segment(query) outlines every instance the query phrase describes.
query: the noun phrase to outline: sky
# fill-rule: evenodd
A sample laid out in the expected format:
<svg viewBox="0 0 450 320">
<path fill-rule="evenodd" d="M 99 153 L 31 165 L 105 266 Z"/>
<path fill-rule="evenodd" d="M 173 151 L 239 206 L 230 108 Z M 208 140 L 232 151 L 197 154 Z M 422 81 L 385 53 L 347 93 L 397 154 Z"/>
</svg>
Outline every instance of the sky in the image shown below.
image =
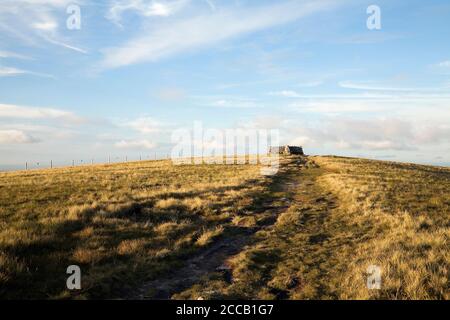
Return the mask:
<svg viewBox="0 0 450 320">
<path fill-rule="evenodd" d="M 446 0 L 370 0 L 280 0 L 99 0 L 1 0 L 0 5 L 0 169 L 23 168 L 27 162 L 30 167 L 69 164 L 143 159 L 166 156 L 173 147 L 172 133 L 179 128 L 190 128 L 196 120 L 206 128 L 278 129 L 282 144 L 302 145 L 308 154 L 328 154 L 440 165 L 450 165 L 450 2 Z M 367 11 L 372 4 L 380 9 L 380 28 L 368 28 L 367 20 L 372 17 L 373 11 Z"/>
</svg>

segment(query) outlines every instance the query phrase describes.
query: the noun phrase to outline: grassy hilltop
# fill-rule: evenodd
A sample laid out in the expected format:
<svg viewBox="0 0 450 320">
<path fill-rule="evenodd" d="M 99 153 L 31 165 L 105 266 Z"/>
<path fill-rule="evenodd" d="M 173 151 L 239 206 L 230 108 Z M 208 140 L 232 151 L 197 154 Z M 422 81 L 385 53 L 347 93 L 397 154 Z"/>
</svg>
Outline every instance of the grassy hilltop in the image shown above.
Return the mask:
<svg viewBox="0 0 450 320">
<path fill-rule="evenodd" d="M 152 161 L 69 168 L 0 173 L 0 298 L 184 298 L 342 299 L 449 299 L 448 268 L 450 259 L 447 240 L 450 234 L 450 169 L 446 168 L 336 157 L 292 157 L 283 158 L 279 173 L 273 177 L 262 177 L 258 165 L 191 165 L 175 166 L 169 161 Z M 66 290 L 66 267 L 73 264 L 80 265 L 82 272 L 82 291 Z M 382 290 L 368 290 L 366 284 L 368 265 L 378 265 L 382 271 Z"/>
</svg>

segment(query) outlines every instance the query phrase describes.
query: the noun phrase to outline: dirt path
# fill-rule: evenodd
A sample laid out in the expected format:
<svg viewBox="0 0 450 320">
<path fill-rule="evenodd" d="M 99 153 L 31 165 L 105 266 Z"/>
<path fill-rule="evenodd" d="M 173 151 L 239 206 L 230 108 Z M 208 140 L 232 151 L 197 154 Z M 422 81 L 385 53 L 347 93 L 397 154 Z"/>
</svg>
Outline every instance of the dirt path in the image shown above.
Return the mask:
<svg viewBox="0 0 450 320">
<path fill-rule="evenodd" d="M 223 288 L 232 287 L 237 282 L 233 277 L 233 271 L 228 262 L 230 258 L 240 253 L 244 253 L 262 245 L 281 249 L 282 255 L 289 252 L 289 241 L 284 239 L 290 236 L 291 229 L 286 228 L 282 234 L 277 227 L 277 221 L 281 214 L 291 210 L 293 206 L 299 207 L 302 214 L 298 222 L 307 237 L 307 244 L 303 252 L 310 256 L 315 265 L 310 267 L 315 269 L 314 276 L 319 277 L 324 277 L 326 273 L 326 262 L 324 257 L 318 252 L 317 247 L 327 240 L 328 236 L 322 229 L 329 208 L 333 207 L 333 201 L 316 189 L 314 181 L 318 173 L 314 170 L 307 170 L 315 167 L 314 163 L 303 158 L 291 157 L 282 160 L 280 170 L 270 186 L 272 196 L 265 198 L 261 205 L 255 209 L 254 214 L 259 222 L 256 226 L 248 227 L 236 227 L 204 251 L 186 260 L 185 265 L 181 268 L 162 278 L 144 284 L 129 298 L 138 299 L 170 299 L 187 290 L 197 285 L 209 292 L 216 290 L 208 287 L 211 278 L 220 278 Z M 269 279 L 259 288 L 253 283 L 244 284 L 256 292 L 261 291 L 261 287 L 266 287 L 268 292 L 273 292 L 276 298 L 287 298 L 292 294 L 286 290 L 270 288 Z M 304 285 L 306 280 L 296 278 L 292 280 L 298 285 Z M 267 238 L 256 237 L 255 234 L 265 233 Z M 187 294 L 181 297 L 197 298 Z M 307 171 L 313 172 L 308 174 L 301 174 Z M 303 262 L 304 266 L 308 267 L 307 263 Z M 224 297 L 220 292 L 218 297 Z M 318 288 L 320 292 L 325 288 Z"/>
</svg>

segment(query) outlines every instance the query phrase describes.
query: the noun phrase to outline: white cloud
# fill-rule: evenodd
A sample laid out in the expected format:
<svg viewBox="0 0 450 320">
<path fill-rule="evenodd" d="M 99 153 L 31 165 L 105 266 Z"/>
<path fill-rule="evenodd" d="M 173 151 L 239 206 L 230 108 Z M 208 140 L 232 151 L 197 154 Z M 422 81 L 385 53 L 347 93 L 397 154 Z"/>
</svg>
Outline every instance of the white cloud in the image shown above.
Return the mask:
<svg viewBox="0 0 450 320">
<path fill-rule="evenodd" d="M 416 137 L 416 141 L 421 144 L 434 144 L 444 142 L 450 142 L 450 125 L 442 124 L 428 124 L 419 128 Z"/>
<path fill-rule="evenodd" d="M 16 118 L 19 119 L 58 119 L 74 123 L 81 122 L 83 119 L 73 113 L 68 111 L 50 108 L 46 108 L 34 107 L 11 105 L 5 104 L 0 104 L 0 119 Z"/>
<path fill-rule="evenodd" d="M 16 76 L 23 75 L 32 75 L 40 77 L 50 78 L 54 78 L 55 77 L 49 74 L 39 73 L 31 71 L 19 69 L 11 67 L 4 67 L 0 66 L 0 77 Z"/>
<path fill-rule="evenodd" d="M 83 54 L 87 54 L 88 52 L 87 50 L 74 46 L 58 40 L 56 40 L 50 37 L 46 36 L 43 37 L 43 38 L 50 43 L 78 52 Z"/>
<path fill-rule="evenodd" d="M 295 91 L 289 90 L 283 90 L 281 91 L 271 92 L 269 93 L 270 95 L 283 97 L 290 98 L 297 98 L 301 97 L 301 95 Z"/>
<path fill-rule="evenodd" d="M 261 107 L 261 105 L 254 101 L 250 100 L 228 99 L 220 99 L 215 101 L 214 101 L 209 104 L 205 104 L 205 106 L 211 106 L 221 108 L 256 108 Z"/>
<path fill-rule="evenodd" d="M 259 108 L 264 106 L 260 102 L 255 99 L 250 98 L 246 97 L 233 96 L 211 95 L 206 95 L 204 96 L 193 96 L 198 106 L 206 107 L 227 108 Z"/>
<path fill-rule="evenodd" d="M 1 67 L 0 65 L 0 77 L 10 76 L 14 76 L 24 74 L 28 73 L 27 72 L 27 71 L 15 68 L 9 67 Z"/>
<path fill-rule="evenodd" d="M 32 27 L 39 30 L 50 31 L 54 31 L 58 28 L 58 24 L 54 21 L 52 21 L 46 20 L 48 21 L 44 21 L 32 24 Z"/>
<path fill-rule="evenodd" d="M 301 145 L 308 148 L 317 147 L 322 147 L 328 150 L 333 149 L 378 151 L 383 150 L 408 151 L 424 149 L 425 148 L 442 146 L 450 142 L 450 126 L 437 122 L 431 122 L 427 119 L 420 121 L 409 119 L 402 119 L 394 117 L 379 117 L 366 119 L 362 119 L 354 117 L 340 117 L 323 117 L 318 123 L 299 120 L 295 120 L 285 123 L 280 123 L 283 136 L 288 143 Z"/>
<path fill-rule="evenodd" d="M 189 0 L 156 1 L 142 0 L 121 0 L 119 1 L 113 1 L 111 6 L 106 17 L 107 18 L 120 25 L 121 19 L 122 21 L 122 16 L 125 12 L 130 11 L 135 12 L 145 17 L 150 17 L 157 16 L 166 17 L 172 15 L 183 8 L 187 4 L 189 3 Z"/>
<path fill-rule="evenodd" d="M 376 93 L 369 93 L 347 94 L 304 94 L 291 90 L 283 90 L 281 91 L 269 92 L 269 95 L 282 97 L 287 98 L 310 99 L 378 99 L 395 98 L 394 94 Z"/>
<path fill-rule="evenodd" d="M 378 85 L 371 82 L 364 82 L 360 83 L 351 81 L 339 81 L 339 86 L 343 88 L 352 89 L 372 91 L 390 91 L 409 92 L 432 91 L 439 91 L 443 88 L 412 88 L 402 87 L 388 86 Z"/>
<path fill-rule="evenodd" d="M 0 58 L 10 58 L 19 59 L 23 59 L 27 60 L 30 59 L 30 58 L 24 55 L 12 52 L 0 50 Z"/>
<path fill-rule="evenodd" d="M 439 89 L 427 89 L 431 92 L 426 92 L 426 89 L 423 89 L 423 92 L 400 92 L 366 92 L 350 94 L 345 93 L 329 94 L 305 94 L 290 90 L 275 91 L 269 92 L 269 95 L 287 98 L 306 99 L 316 99 L 327 100 L 331 99 L 338 100 L 349 100 L 351 99 L 379 101 L 400 101 L 431 100 L 446 100 L 450 99 L 450 94 L 444 89 Z"/>
<path fill-rule="evenodd" d="M 122 140 L 114 144 L 117 148 L 130 149 L 152 149 L 156 147 L 155 143 L 145 139 L 143 140 Z"/>
<path fill-rule="evenodd" d="M 125 126 L 129 127 L 143 134 L 156 133 L 160 132 L 163 128 L 166 125 L 161 122 L 151 117 L 142 117 L 125 123 Z"/>
<path fill-rule="evenodd" d="M 216 11 L 206 15 L 200 15 L 175 21 L 162 22 L 158 25 L 152 25 L 135 38 L 119 47 L 108 48 L 104 52 L 104 58 L 101 64 L 102 68 L 115 68 L 143 62 L 152 62 L 166 57 L 224 41 L 242 35 L 294 21 L 300 18 L 314 13 L 332 8 L 336 1 L 325 1 L 304 2 L 292 1 L 246 9 L 224 10 Z"/>
<path fill-rule="evenodd" d="M 302 135 L 292 138 L 288 144 L 290 145 L 301 146 L 309 146 L 317 144 L 317 141 L 316 141 L 312 138 L 308 136 L 305 136 Z"/>
<path fill-rule="evenodd" d="M 0 144 L 15 144 L 34 143 L 39 141 L 39 140 L 20 130 L 0 130 Z"/>
</svg>

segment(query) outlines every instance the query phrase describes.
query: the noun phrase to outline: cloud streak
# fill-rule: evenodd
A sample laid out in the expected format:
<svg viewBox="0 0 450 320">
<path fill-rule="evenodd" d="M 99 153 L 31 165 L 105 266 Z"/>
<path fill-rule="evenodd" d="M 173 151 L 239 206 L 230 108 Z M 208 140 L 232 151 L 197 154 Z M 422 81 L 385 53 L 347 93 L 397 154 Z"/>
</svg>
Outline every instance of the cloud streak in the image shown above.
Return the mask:
<svg viewBox="0 0 450 320">
<path fill-rule="evenodd" d="M 9 36 L 31 46 L 39 46 L 43 40 L 49 43 L 82 53 L 86 53 L 86 51 L 75 46 L 68 44 L 62 35 L 56 14 L 57 11 L 66 13 L 64 8 L 75 1 L 69 0 L 3 0 L 0 4 L 0 31 Z"/>
<path fill-rule="evenodd" d="M 7 77 L 25 75 L 30 75 L 47 78 L 56 78 L 52 75 L 43 73 L 39 73 L 31 71 L 10 67 L 1 67 L 0 65 L 0 77 Z"/>
<path fill-rule="evenodd" d="M 82 118 L 69 111 L 62 110 L 58 109 L 48 108 L 33 107 L 12 105 L 6 104 L 0 104 L 0 119 L 47 119 L 62 120 L 73 123 L 78 123 L 83 121 Z"/>
<path fill-rule="evenodd" d="M 135 0 L 123 0 L 119 1 L 114 1 L 111 6 L 105 18 L 109 19 L 119 25 L 121 25 L 122 17 L 123 14 L 128 11 L 135 12 L 140 15 L 146 17 L 156 17 L 154 16 L 166 17 L 174 14 L 180 10 L 188 4 L 191 0 L 174 0 L 170 1 L 164 0 L 157 1 Z"/>
<path fill-rule="evenodd" d="M 105 69 L 116 68 L 143 62 L 153 62 L 164 58 L 221 42 L 236 37 L 269 28 L 288 23 L 309 15 L 332 8 L 337 2 L 324 0 L 311 2 L 288 1 L 280 4 L 261 6 L 252 9 L 218 10 L 206 15 L 200 15 L 175 21 L 166 22 L 156 26 L 152 25 L 144 29 L 140 35 L 118 47 L 114 47 L 104 50 L 104 57 L 100 67 Z"/>
<path fill-rule="evenodd" d="M 386 86 L 374 84 L 371 82 L 364 82 L 360 83 L 351 81 L 342 81 L 338 83 L 341 88 L 361 90 L 374 91 L 381 91 L 404 92 L 409 92 L 432 91 L 438 91 L 445 90 L 442 88 L 408 88 L 404 87 Z"/>
</svg>

